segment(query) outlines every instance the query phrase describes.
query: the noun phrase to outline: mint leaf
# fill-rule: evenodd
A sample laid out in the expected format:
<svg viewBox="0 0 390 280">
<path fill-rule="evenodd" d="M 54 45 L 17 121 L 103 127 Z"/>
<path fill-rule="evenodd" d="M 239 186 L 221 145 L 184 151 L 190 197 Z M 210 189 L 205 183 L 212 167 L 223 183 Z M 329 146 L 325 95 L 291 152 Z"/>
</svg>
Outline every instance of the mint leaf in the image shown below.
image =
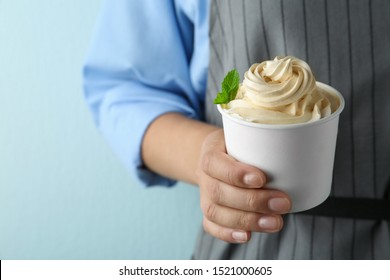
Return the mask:
<svg viewBox="0 0 390 280">
<path fill-rule="evenodd" d="M 225 104 L 230 102 L 230 100 L 229 95 L 224 93 L 225 92 L 219 92 L 215 99 L 214 100 L 214 104 Z"/>
<path fill-rule="evenodd" d="M 239 74 L 236 69 L 233 69 L 226 75 L 222 83 L 222 91 L 218 93 L 218 94 L 214 101 L 214 104 L 225 104 L 229 102 L 234 99 L 235 99 L 239 86 L 240 79 Z"/>
</svg>

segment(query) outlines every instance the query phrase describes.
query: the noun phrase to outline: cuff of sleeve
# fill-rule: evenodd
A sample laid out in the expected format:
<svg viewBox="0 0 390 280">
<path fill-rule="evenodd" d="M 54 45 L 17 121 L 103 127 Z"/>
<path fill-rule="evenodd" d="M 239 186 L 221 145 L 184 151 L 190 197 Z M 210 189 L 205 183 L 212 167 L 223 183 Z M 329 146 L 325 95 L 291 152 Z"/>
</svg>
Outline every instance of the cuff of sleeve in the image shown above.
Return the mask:
<svg viewBox="0 0 390 280">
<path fill-rule="evenodd" d="M 189 105 L 184 97 L 173 93 L 142 87 L 136 84 L 132 84 L 114 88 L 108 93 L 106 98 L 100 109 L 100 128 L 114 151 L 124 164 L 126 168 L 137 180 L 139 184 L 146 187 L 159 185 L 162 186 L 171 186 L 175 185 L 176 181 L 162 176 L 148 169 L 143 163 L 141 153 L 142 140 L 149 125 L 158 117 L 166 113 L 173 112 L 181 113 L 189 118 L 198 119 L 198 115 L 194 109 Z M 135 92 L 138 94 L 130 94 Z"/>
</svg>

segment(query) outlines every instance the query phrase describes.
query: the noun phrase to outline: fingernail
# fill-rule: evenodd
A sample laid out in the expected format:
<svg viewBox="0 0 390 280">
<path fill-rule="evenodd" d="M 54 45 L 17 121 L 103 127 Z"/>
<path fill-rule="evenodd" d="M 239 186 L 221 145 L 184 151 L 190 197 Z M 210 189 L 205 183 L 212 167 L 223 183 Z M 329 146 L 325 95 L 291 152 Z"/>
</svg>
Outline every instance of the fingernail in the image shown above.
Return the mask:
<svg viewBox="0 0 390 280">
<path fill-rule="evenodd" d="M 271 198 L 268 202 L 268 206 L 270 210 L 278 212 L 285 212 L 290 210 L 291 205 L 289 200 L 285 198 L 280 198 Z"/>
<path fill-rule="evenodd" d="M 263 180 L 262 179 L 261 177 L 255 174 L 251 173 L 247 174 L 246 174 L 243 179 L 244 183 L 248 185 L 253 185 L 253 186 L 257 185 L 261 185 Z"/>
<path fill-rule="evenodd" d="M 264 216 L 259 219 L 258 223 L 260 227 L 261 228 L 267 230 L 274 230 L 279 229 L 279 223 L 278 219 L 272 216 Z"/>
<path fill-rule="evenodd" d="M 243 232 L 236 231 L 232 232 L 232 238 L 238 242 L 246 242 L 247 240 L 247 234 L 244 232 Z"/>
</svg>

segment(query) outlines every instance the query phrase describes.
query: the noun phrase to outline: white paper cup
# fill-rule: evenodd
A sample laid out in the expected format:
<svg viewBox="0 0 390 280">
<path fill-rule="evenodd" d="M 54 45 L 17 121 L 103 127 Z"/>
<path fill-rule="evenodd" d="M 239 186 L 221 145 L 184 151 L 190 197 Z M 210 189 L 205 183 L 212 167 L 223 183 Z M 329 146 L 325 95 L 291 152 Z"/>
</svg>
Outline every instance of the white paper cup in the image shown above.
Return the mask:
<svg viewBox="0 0 390 280">
<path fill-rule="evenodd" d="M 339 117 L 344 107 L 344 99 L 338 91 L 327 85 L 317 82 L 317 86 L 327 91 L 333 92 L 340 98 L 340 106 L 334 113 L 327 117 L 314 122 L 295 124 L 278 125 L 253 123 L 233 117 L 218 105 L 218 109 L 222 115 L 226 146 L 228 154 L 239 161 L 259 168 L 267 174 L 268 179 L 267 188 L 280 190 L 287 193 L 292 200 L 292 212 L 303 211 L 315 207 L 324 201 L 330 194 Z"/>
</svg>

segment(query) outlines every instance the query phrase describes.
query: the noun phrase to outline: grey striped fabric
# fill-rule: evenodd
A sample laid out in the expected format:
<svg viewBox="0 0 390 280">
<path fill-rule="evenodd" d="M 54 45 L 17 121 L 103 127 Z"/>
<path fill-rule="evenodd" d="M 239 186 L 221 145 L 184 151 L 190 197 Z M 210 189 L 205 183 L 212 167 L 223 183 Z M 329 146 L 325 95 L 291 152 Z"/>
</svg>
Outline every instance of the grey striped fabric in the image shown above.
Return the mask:
<svg viewBox="0 0 390 280">
<path fill-rule="evenodd" d="M 307 61 L 311 67 L 318 81 L 329 84 L 338 89 L 346 98 L 346 106 L 340 120 L 332 193 L 335 197 L 344 197 L 390 199 L 390 1 L 384 0 L 278 0 L 248 1 L 222 0 L 211 2 L 210 29 L 210 63 L 206 102 L 206 113 L 208 122 L 221 126 L 221 118 L 212 102 L 220 88 L 220 83 L 227 72 L 235 67 L 240 72 L 241 78 L 251 64 L 273 58 L 278 55 L 292 55 Z M 290 214 L 285 216 L 285 225 L 283 230 L 276 234 L 255 233 L 248 244 L 238 245 L 225 243 L 201 232 L 194 255 L 195 259 L 390 259 L 390 220 L 370 220 Z"/>
</svg>

